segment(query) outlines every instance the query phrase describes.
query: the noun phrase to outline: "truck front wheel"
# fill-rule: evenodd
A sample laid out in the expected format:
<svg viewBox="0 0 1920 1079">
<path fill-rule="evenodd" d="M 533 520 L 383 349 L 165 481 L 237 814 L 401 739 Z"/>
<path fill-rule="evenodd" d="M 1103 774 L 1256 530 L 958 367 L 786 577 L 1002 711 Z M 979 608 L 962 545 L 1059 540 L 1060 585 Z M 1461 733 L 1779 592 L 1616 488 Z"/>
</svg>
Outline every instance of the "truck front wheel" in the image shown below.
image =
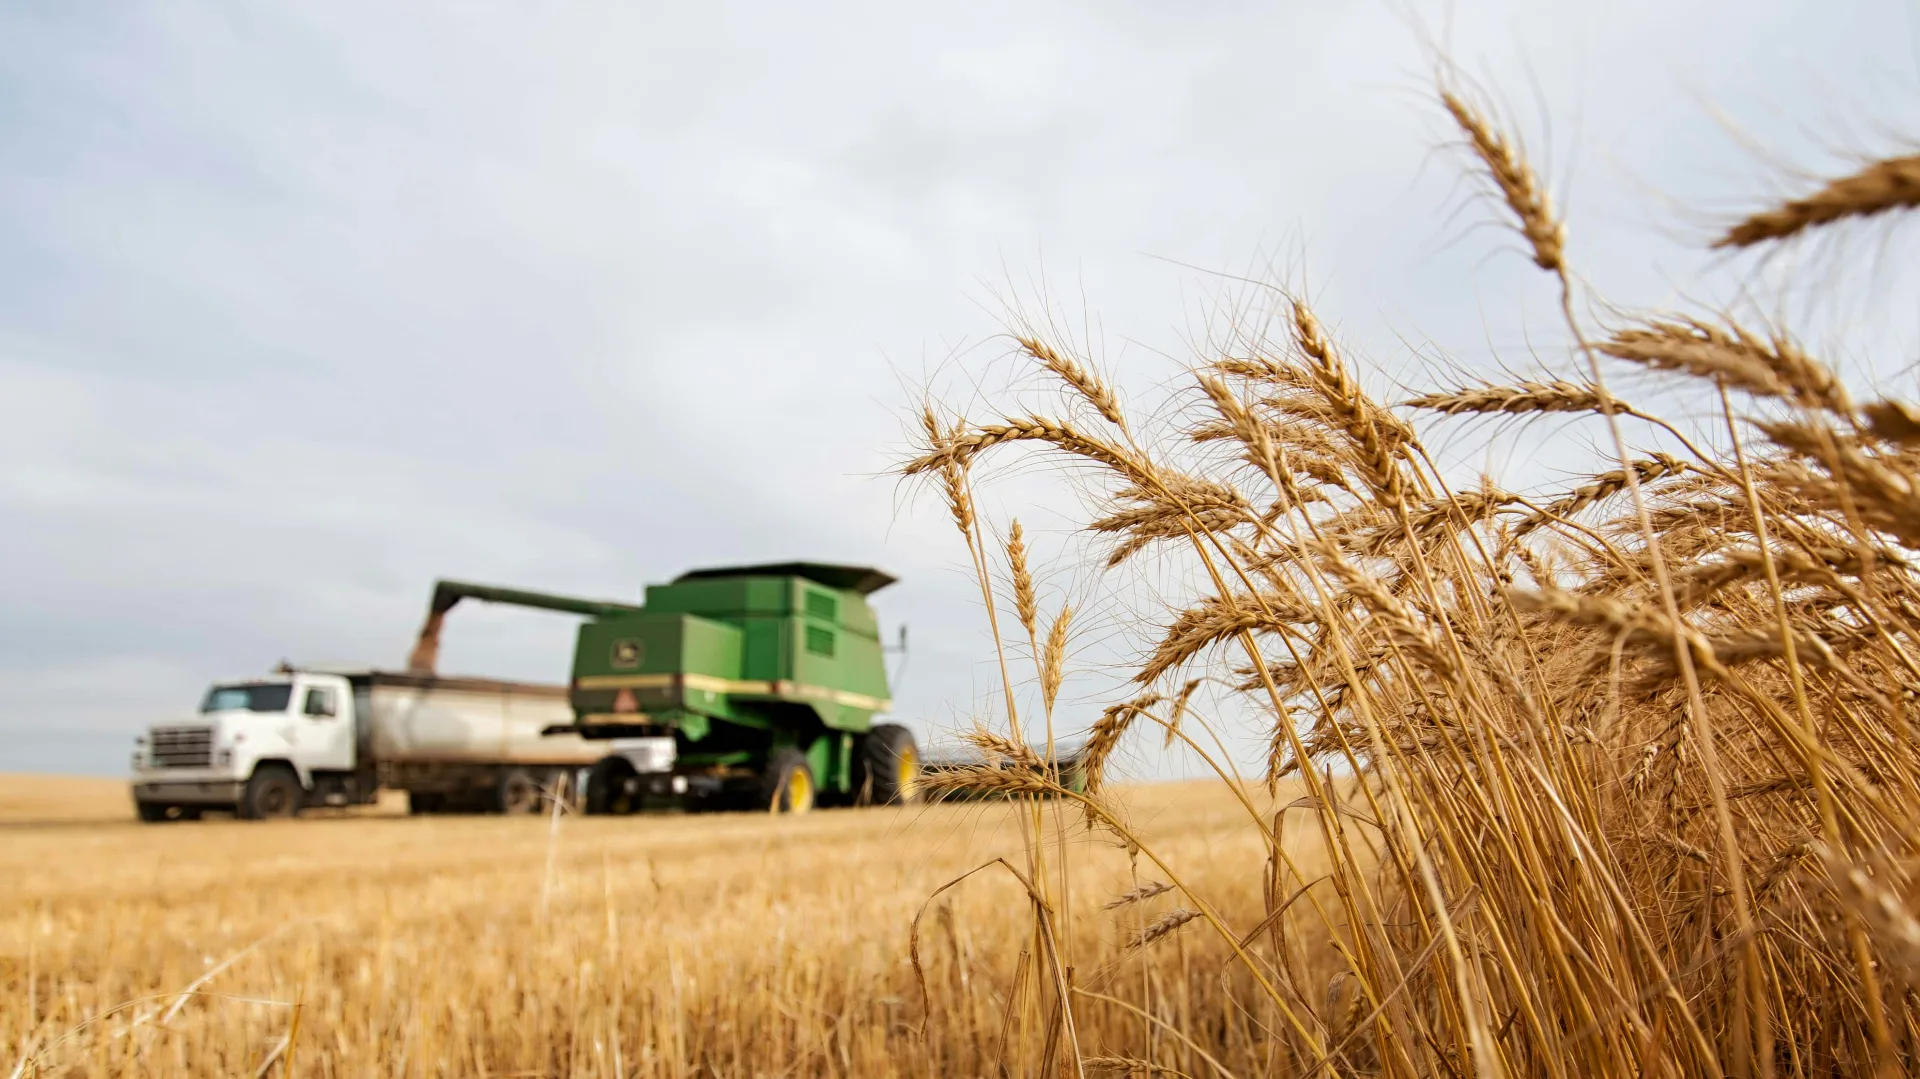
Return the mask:
<svg viewBox="0 0 1920 1079">
<path fill-rule="evenodd" d="M 303 790 L 296 774 L 285 765 L 268 764 L 258 766 L 244 788 L 237 814 L 244 819 L 259 820 L 295 817 L 301 809 Z"/>
<path fill-rule="evenodd" d="M 816 804 L 817 783 L 805 756 L 798 750 L 790 747 L 775 750 L 769 755 L 766 768 L 762 775 L 761 805 L 775 814 L 799 814 L 811 811 Z"/>
</svg>

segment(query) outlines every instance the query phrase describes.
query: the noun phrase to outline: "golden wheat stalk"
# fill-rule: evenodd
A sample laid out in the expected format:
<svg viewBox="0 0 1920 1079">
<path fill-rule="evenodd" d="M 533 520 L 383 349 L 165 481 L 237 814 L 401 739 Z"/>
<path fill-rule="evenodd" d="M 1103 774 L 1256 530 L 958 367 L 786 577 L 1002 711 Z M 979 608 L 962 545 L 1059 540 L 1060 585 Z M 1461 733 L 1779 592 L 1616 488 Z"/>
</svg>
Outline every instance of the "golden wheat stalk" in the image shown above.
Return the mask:
<svg viewBox="0 0 1920 1079">
<path fill-rule="evenodd" d="M 1296 344 L 1311 362 L 1309 370 L 1326 409 L 1354 447 L 1354 460 L 1380 500 L 1389 505 L 1398 504 L 1404 496 L 1405 480 L 1395 456 L 1411 439 L 1407 428 L 1394 416 L 1376 407 L 1355 382 L 1339 355 L 1335 352 L 1313 310 L 1297 298 L 1291 302 Z"/>
<path fill-rule="evenodd" d="M 1311 389 L 1312 377 L 1299 367 L 1267 356 L 1257 355 L 1241 357 L 1224 357 L 1209 364 L 1210 369 L 1226 376 L 1240 378 L 1248 381 L 1298 389 Z"/>
<path fill-rule="evenodd" d="M 1330 524 L 1325 530 L 1347 549 L 1368 557 L 1384 556 L 1410 536 L 1424 542 L 1446 529 L 1454 527 L 1472 527 L 1521 502 L 1519 497 L 1488 482 L 1480 488 L 1450 496 L 1442 496 L 1408 508 L 1404 519 L 1397 515 L 1382 519 L 1377 512 L 1369 513 L 1355 521 L 1357 527 L 1344 529 Z"/>
<path fill-rule="evenodd" d="M 1116 897 L 1104 905 L 1102 909 L 1110 911 L 1141 902 L 1173 890 L 1175 886 L 1162 882 L 1149 882 Z"/>
<path fill-rule="evenodd" d="M 1030 746 L 981 726 L 977 726 L 961 735 L 962 741 L 980 750 L 992 760 L 1006 760 L 1017 764 L 1038 766 L 1041 762 L 1038 756 Z"/>
<path fill-rule="evenodd" d="M 1018 335 L 1016 339 L 1024 351 L 1094 406 L 1101 416 L 1124 431 L 1127 426 L 1120 409 L 1117 396 L 1109 385 L 1095 375 L 1085 366 L 1036 337 L 1029 335 Z"/>
<path fill-rule="evenodd" d="M 931 403 L 923 404 L 921 417 L 927 450 L 918 460 L 926 462 L 924 471 L 937 471 L 942 495 L 954 523 L 963 535 L 970 534 L 974 520 L 972 500 L 966 483 L 963 464 L 952 448 L 952 439 L 955 433 L 942 424 Z"/>
<path fill-rule="evenodd" d="M 1882 439 L 1905 446 L 1920 445 L 1920 408 L 1908 403 L 1894 400 L 1880 400 L 1864 406 L 1861 410 L 1871 431 Z"/>
<path fill-rule="evenodd" d="M 1909 988 L 1920 989 L 1920 923 L 1906 897 L 1885 878 L 1893 875 L 1887 866 L 1864 866 L 1824 848 L 1821 853 L 1830 880 L 1846 906 L 1864 922 L 1878 947 L 1878 955 Z"/>
<path fill-rule="evenodd" d="M 1547 381 L 1522 381 L 1507 385 L 1487 384 L 1427 394 L 1402 402 L 1406 406 L 1435 411 L 1445 415 L 1598 412 L 1603 407 L 1598 392 L 1588 383 L 1556 379 Z M 1615 398 L 1614 407 L 1625 412 L 1627 407 Z"/>
<path fill-rule="evenodd" d="M 1717 381 L 1759 396 L 1780 398 L 1842 414 L 1852 412 L 1846 392 L 1831 371 L 1782 334 L 1762 337 L 1732 322 L 1720 327 L 1694 318 L 1670 320 L 1654 319 L 1644 325 L 1619 330 L 1597 347 L 1603 354 L 1659 370 L 1674 371 Z"/>
<path fill-rule="evenodd" d="M 1043 651 L 1040 672 L 1040 685 L 1045 709 L 1051 714 L 1065 675 L 1065 662 L 1070 625 L 1073 615 L 1073 607 L 1063 605 L 1050 626 Z"/>
<path fill-rule="evenodd" d="M 1046 795 L 1059 792 L 1058 786 L 1038 771 L 1027 769 L 1005 769 L 982 765 L 970 765 L 936 771 L 924 772 L 916 782 L 916 789 L 936 799 L 951 794 L 971 793 L 1011 795 L 1022 794 Z"/>
<path fill-rule="evenodd" d="M 1141 685 L 1150 685 L 1168 672 L 1181 666 L 1205 649 L 1243 632 L 1257 633 L 1286 632 L 1290 627 L 1317 622 L 1319 614 L 1304 604 L 1280 593 L 1264 593 L 1257 598 L 1244 594 L 1227 598 L 1207 597 L 1201 603 L 1180 613 L 1166 631 L 1161 641 L 1135 674 L 1133 680 Z"/>
<path fill-rule="evenodd" d="M 1485 117 L 1459 96 L 1443 88 L 1440 92 L 1441 102 L 1467 138 L 1471 149 L 1484 166 L 1506 204 L 1513 213 L 1539 267 L 1557 273 L 1564 269 L 1565 226 L 1555 217 L 1551 201 L 1530 166 L 1514 146 Z"/>
<path fill-rule="evenodd" d="M 1141 949 L 1175 932 L 1187 924 L 1201 916 L 1201 912 L 1186 908 L 1177 908 L 1168 912 L 1146 926 L 1136 931 L 1129 943 L 1130 948 Z"/>
<path fill-rule="evenodd" d="M 1159 694 L 1148 693 L 1123 703 L 1107 707 L 1090 730 L 1088 739 L 1081 753 L 1081 765 L 1086 793 L 1090 796 L 1097 794 L 1104 787 L 1107 761 L 1135 719 L 1163 699 Z"/>
<path fill-rule="evenodd" d="M 1186 1076 L 1187 1074 L 1173 1067 L 1139 1058 L 1122 1056 L 1090 1056 L 1083 1058 L 1082 1063 L 1089 1069 L 1104 1071 L 1123 1072 L 1130 1076 Z"/>
<path fill-rule="evenodd" d="M 1920 204 L 1920 154 L 1875 161 L 1851 175 L 1829 181 L 1813 194 L 1755 213 L 1734 225 L 1712 245 L 1717 248 L 1744 248 L 1767 242 L 1787 239 L 1802 232 L 1842 220 L 1867 217 Z"/>
<path fill-rule="evenodd" d="M 1086 434 L 1068 424 L 1050 418 L 1030 415 L 1025 417 L 1010 417 L 1001 423 L 979 425 L 971 430 L 950 434 L 932 449 L 908 461 L 901 469 L 904 475 L 916 475 L 942 468 L 951 458 L 968 459 L 992 447 L 1016 442 L 1031 441 L 1046 443 L 1066 452 L 1106 466 L 1135 484 L 1150 484 L 1156 475 L 1153 467 L 1131 451 L 1115 444 Z"/>
<path fill-rule="evenodd" d="M 1006 548 L 1007 557 L 1011 568 L 1016 614 L 1031 641 L 1036 637 L 1037 601 L 1032 574 L 1028 564 L 1026 549 L 1020 524 L 1017 519 L 1012 522 Z"/>
<path fill-rule="evenodd" d="M 1626 469 L 1615 469 L 1594 477 L 1590 482 L 1574 489 L 1521 521 L 1514 531 L 1521 537 L 1558 519 L 1566 519 L 1592 506 L 1627 490 L 1630 480 Z M 1656 452 L 1651 458 L 1633 460 L 1629 465 L 1639 483 L 1645 485 L 1656 480 L 1685 473 L 1691 466 L 1671 455 Z"/>
</svg>

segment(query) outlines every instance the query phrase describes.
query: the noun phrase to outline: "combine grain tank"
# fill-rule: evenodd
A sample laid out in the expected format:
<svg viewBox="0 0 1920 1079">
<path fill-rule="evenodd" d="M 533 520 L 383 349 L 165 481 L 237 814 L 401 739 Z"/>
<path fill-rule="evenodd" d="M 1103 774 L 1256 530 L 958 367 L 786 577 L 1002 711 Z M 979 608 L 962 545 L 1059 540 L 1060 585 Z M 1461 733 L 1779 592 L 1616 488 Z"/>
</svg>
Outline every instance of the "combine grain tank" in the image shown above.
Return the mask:
<svg viewBox="0 0 1920 1079">
<path fill-rule="evenodd" d="M 671 763 L 642 765 L 631 752 L 609 753 L 593 766 L 585 800 L 590 812 L 628 812 L 660 796 L 680 797 L 700 806 L 756 806 L 778 812 L 804 812 L 820 804 L 912 801 L 920 766 L 918 749 L 906 728 L 874 720 L 891 709 L 878 623 L 867 598 L 895 579 L 866 567 L 796 562 L 698 570 L 646 589 L 644 605 L 585 600 L 447 581 L 440 582 L 413 658 L 416 669 L 432 670 L 443 616 L 464 597 L 588 615 L 579 631 L 570 690 L 571 718 L 548 729 L 553 736 L 603 741 L 634 739 L 671 746 Z"/>
</svg>

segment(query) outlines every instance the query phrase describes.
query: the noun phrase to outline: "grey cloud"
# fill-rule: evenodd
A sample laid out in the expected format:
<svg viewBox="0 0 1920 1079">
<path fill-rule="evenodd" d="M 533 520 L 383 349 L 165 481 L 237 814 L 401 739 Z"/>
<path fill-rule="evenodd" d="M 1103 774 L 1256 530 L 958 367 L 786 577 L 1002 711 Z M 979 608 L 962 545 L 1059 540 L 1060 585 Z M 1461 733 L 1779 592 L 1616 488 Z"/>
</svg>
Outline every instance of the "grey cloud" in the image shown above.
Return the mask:
<svg viewBox="0 0 1920 1079">
<path fill-rule="evenodd" d="M 1393 377 L 1421 375 L 1397 335 L 1434 335 L 1484 367 L 1490 340 L 1513 356 L 1550 320 L 1551 300 L 1519 259 L 1483 258 L 1497 231 L 1449 241 L 1454 172 L 1440 159 L 1417 38 L 1384 4 L 490 5 L 448 4 L 9 8 L 0 20 L 0 430 L 0 730 L 21 733 L 0 767 L 96 766 L 76 731 L 120 732 L 190 701 L 199 682 L 289 658 L 397 662 L 438 574 L 616 596 L 700 563 L 803 556 L 882 563 L 904 579 L 881 598 L 886 618 L 915 627 L 902 711 L 911 722 L 946 721 L 986 697 L 980 622 L 942 511 L 879 477 L 901 437 L 902 385 L 929 373 L 963 397 L 974 384 L 945 357 L 996 332 L 995 295 L 1053 285 L 1064 321 L 1080 326 L 1082 289 L 1107 361 L 1135 385 L 1160 381 L 1226 285 L 1147 255 L 1239 271 L 1264 252 L 1303 266 L 1330 316 Z M 1515 0 L 1458 13 L 1455 51 L 1523 105 L 1536 76 L 1552 116 L 1578 116 L 1540 148 L 1576 196 L 1574 250 L 1610 295 L 1656 301 L 1707 264 L 1648 225 L 1656 216 L 1616 183 L 1623 160 L 1665 192 L 1691 198 L 1748 163 L 1674 87 L 1700 83 L 1738 100 L 1793 67 L 1852 88 L 1853 71 L 1904 65 L 1905 14 L 1883 2 L 1814 17 L 1794 3 L 1527 5 Z M 570 636 L 564 619 L 464 609 L 447 642 L 449 666 L 515 677 L 559 677 Z M 988 500 L 1046 522 L 1065 519 L 1047 472 L 1023 473 Z M 1785 113 L 1756 122 L 1794 147 Z"/>
</svg>

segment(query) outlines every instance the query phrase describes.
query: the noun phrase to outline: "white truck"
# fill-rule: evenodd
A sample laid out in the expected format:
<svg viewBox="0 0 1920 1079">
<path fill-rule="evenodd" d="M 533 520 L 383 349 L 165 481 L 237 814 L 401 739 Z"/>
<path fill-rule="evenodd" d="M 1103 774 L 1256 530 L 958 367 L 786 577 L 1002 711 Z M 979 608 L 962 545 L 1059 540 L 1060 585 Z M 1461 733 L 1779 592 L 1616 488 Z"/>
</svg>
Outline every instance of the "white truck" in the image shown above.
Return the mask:
<svg viewBox="0 0 1920 1079">
<path fill-rule="evenodd" d="M 227 810 L 249 819 L 294 816 L 305 806 L 371 804 L 381 789 L 405 790 L 413 813 L 452 812 L 535 813 L 547 798 L 570 797 L 581 770 L 608 755 L 608 746 L 567 735 L 542 736 L 544 728 L 572 721 L 566 687 L 364 669 L 294 669 L 284 665 L 268 677 L 214 683 L 194 718 L 154 726 L 137 739 L 132 761 L 132 791 L 139 817 L 148 822 L 198 818 L 205 810 Z"/>
</svg>

